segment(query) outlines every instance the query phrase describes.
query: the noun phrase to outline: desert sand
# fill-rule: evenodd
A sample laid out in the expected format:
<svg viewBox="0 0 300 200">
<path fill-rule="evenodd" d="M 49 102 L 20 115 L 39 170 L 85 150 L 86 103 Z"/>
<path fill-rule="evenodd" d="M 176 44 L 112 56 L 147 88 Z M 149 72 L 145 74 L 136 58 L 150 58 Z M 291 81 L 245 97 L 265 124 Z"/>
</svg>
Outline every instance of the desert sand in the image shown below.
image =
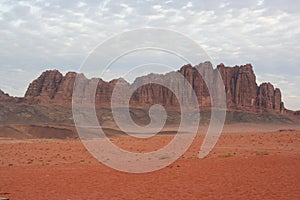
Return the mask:
<svg viewBox="0 0 300 200">
<path fill-rule="evenodd" d="M 90 155 L 79 139 L 41 139 L 19 140 L 4 138 L 0 139 L 0 197 L 6 197 L 12 200 L 30 200 L 57 199 L 61 200 L 98 199 L 175 199 L 254 199 L 300 199 L 300 131 L 287 129 L 262 131 L 251 129 L 247 132 L 231 131 L 235 130 L 243 130 L 228 127 L 224 132 L 212 152 L 204 160 L 196 157 L 203 139 L 203 134 L 198 134 L 194 142 L 186 153 L 174 163 L 163 169 L 153 172 L 141 174 L 131 174 L 117 171 L 102 164 Z M 173 134 L 157 135 L 150 139 L 136 139 L 125 136 L 111 137 L 112 141 L 119 146 L 130 151 L 143 152 L 152 151 L 165 145 L 172 139 Z"/>
</svg>

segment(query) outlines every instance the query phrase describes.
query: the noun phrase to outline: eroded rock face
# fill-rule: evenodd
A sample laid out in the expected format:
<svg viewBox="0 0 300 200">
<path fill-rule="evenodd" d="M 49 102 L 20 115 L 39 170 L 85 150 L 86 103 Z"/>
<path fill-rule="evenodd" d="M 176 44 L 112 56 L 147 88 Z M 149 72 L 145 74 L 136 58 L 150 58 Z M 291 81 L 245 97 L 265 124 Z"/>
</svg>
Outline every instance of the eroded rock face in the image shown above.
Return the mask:
<svg viewBox="0 0 300 200">
<path fill-rule="evenodd" d="M 281 93 L 279 89 L 277 87 L 274 91 L 274 88 L 272 84 L 270 83 L 263 83 L 259 86 L 258 90 L 257 105 L 260 109 L 273 110 L 274 110 L 277 112 L 281 112 L 283 108 L 281 103 Z"/>
<path fill-rule="evenodd" d="M 93 95 L 91 89 L 93 84 L 97 84 L 95 98 L 96 106 L 101 107 L 110 106 L 112 93 L 117 82 L 120 83 L 123 89 L 116 95 L 117 101 L 120 105 L 126 105 L 125 98 L 134 87 L 134 92 L 130 99 L 130 105 L 133 107 L 147 107 L 156 104 L 161 104 L 170 108 L 179 107 L 179 102 L 189 104 L 191 100 L 191 95 L 193 91 L 195 92 L 200 108 L 210 108 L 212 104 L 208 86 L 212 88 L 215 93 L 212 95 L 217 96 L 220 89 L 216 83 L 218 72 L 221 76 L 224 83 L 227 100 L 226 104 L 228 109 L 251 111 L 255 112 L 274 111 L 279 113 L 284 111 L 284 107 L 281 98 L 281 92 L 270 83 L 264 83 L 257 87 L 256 78 L 253 68 L 250 64 L 232 67 L 227 67 L 223 64 L 218 65 L 216 70 L 212 66 L 208 61 L 195 66 L 187 65 L 182 67 L 176 72 L 171 72 L 163 75 L 157 74 L 150 74 L 136 79 L 131 85 L 122 79 L 117 79 L 107 82 L 97 78 L 91 79 L 87 79 L 82 75 L 82 89 L 84 95 Z M 69 72 L 64 77 L 58 70 L 51 70 L 45 72 L 37 79 L 30 84 L 25 96 L 25 102 L 33 103 L 48 104 L 46 103 L 65 105 L 71 105 L 73 88 L 74 82 L 77 74 L 73 72 Z M 181 99 L 177 99 L 176 95 L 171 91 L 173 89 L 182 95 Z M 179 73 L 185 78 L 185 82 L 180 83 Z M 143 84 L 155 79 L 157 84 Z M 186 84 L 190 84 L 191 89 L 187 89 Z M 163 86 L 161 85 L 167 85 L 171 90 Z M 81 101 L 86 100 L 82 97 Z M 136 85 L 144 85 L 139 87 Z M 202 77 L 199 72 L 203 75 Z"/>
<path fill-rule="evenodd" d="M 242 66 L 226 67 L 222 64 L 218 65 L 218 69 L 222 77 L 224 82 L 227 99 L 227 106 L 230 108 L 243 108 L 248 110 L 252 110 L 255 106 L 257 94 L 257 89 L 256 78 L 251 65 L 249 64 Z"/>
<path fill-rule="evenodd" d="M 77 74 L 78 73 L 73 72 L 69 72 L 64 76 L 57 70 L 48 70 L 44 72 L 40 76 L 30 84 L 28 88 L 24 98 L 24 102 L 29 103 L 51 104 L 66 105 L 71 105 L 72 100 L 72 96 L 74 84 Z M 86 81 L 90 81 L 87 78 Z"/>
<path fill-rule="evenodd" d="M 53 97 L 54 99 L 54 101 L 59 102 L 62 104 L 66 104 L 70 103 L 72 99 L 72 95 L 74 83 L 75 79 L 77 74 L 74 72 L 69 72 L 64 76 L 63 76 L 57 87 L 58 87 L 56 91 L 57 91 Z"/>
<path fill-rule="evenodd" d="M 29 86 L 25 94 L 25 100 L 26 98 L 27 102 L 40 103 L 44 103 L 48 102 L 52 99 L 53 99 L 60 87 L 59 87 L 61 82 L 63 78 L 63 75 L 57 70 L 49 70 L 44 72 L 43 71 L 42 75 L 32 82 Z"/>
<path fill-rule="evenodd" d="M 15 101 L 14 97 L 9 96 L 6 92 L 5 94 L 0 88 L 0 102 L 15 102 Z"/>
</svg>

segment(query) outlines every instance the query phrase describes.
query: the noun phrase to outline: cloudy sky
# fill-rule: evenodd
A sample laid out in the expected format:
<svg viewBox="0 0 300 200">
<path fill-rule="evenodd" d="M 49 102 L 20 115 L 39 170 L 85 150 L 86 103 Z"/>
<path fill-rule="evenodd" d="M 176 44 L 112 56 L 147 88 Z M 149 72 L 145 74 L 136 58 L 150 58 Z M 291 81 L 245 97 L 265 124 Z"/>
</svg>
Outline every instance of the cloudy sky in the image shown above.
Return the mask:
<svg viewBox="0 0 300 200">
<path fill-rule="evenodd" d="M 121 32 L 145 27 L 164 28 L 176 31 L 185 34 L 198 43 L 216 63 L 223 63 L 230 66 L 251 63 L 257 75 L 258 83 L 267 81 L 271 82 L 282 90 L 286 107 L 290 109 L 300 109 L 300 92 L 299 88 L 300 78 L 300 1 L 288 0 L 245 0 L 227 1 L 209 0 L 181 1 L 169 0 L 165 1 L 155 0 L 112 0 L 98 1 L 94 0 L 84 1 L 65 1 L 61 0 L 45 1 L 41 0 L 31 1 L 0 0 L 0 88 L 13 96 L 23 96 L 27 85 L 43 71 L 47 69 L 58 69 L 63 72 L 72 71 L 77 71 L 84 60 L 96 46 L 108 38 Z"/>
</svg>

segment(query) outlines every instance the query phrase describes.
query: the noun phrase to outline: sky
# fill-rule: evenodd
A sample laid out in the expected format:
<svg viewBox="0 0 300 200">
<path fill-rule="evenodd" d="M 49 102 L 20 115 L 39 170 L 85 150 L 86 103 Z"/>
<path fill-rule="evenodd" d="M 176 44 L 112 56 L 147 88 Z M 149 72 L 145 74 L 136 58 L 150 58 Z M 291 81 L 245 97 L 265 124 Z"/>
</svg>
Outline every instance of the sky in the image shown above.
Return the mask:
<svg viewBox="0 0 300 200">
<path fill-rule="evenodd" d="M 173 0 L 161 1 L 157 0 L 112 0 L 98 1 L 94 0 L 82 1 L 64 1 L 60 0 L 46 1 L 41 0 L 31 1 L 0 0 L 0 89 L 14 96 L 23 96 L 28 85 L 31 81 L 39 76 L 41 72 L 47 69 L 58 69 L 63 73 L 70 71 L 78 71 L 85 58 L 94 50 L 96 46 L 113 36 L 123 32 L 146 27 L 163 28 L 181 33 L 196 41 L 216 64 L 223 63 L 228 66 L 241 65 L 251 63 L 257 76 L 257 83 L 270 82 L 282 90 L 284 104 L 289 109 L 300 110 L 300 92 L 299 88 L 300 78 L 300 1 L 288 0 L 238 0 L 234 1 L 212 0 L 177 1 Z M 115 72 L 112 77 L 121 75 Z M 205 61 L 199 59 L 199 63 Z M 177 68 L 181 67 L 179 62 Z"/>
</svg>

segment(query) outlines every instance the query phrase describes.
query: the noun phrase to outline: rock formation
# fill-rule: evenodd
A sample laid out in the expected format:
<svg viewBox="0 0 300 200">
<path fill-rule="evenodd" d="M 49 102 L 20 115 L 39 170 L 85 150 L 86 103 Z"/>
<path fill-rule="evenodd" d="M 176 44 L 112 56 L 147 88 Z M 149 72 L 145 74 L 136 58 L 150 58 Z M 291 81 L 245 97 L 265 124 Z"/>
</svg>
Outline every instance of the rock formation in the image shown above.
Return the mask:
<svg viewBox="0 0 300 200">
<path fill-rule="evenodd" d="M 53 98 L 57 91 L 59 87 L 61 81 L 63 77 L 61 73 L 57 70 L 50 70 L 43 72 L 41 76 L 37 79 L 32 82 L 29 86 L 27 91 L 26 92 L 25 97 L 45 96 L 46 97 Z"/>
<path fill-rule="evenodd" d="M 249 64 L 241 66 L 230 67 L 226 67 L 221 63 L 218 67 L 224 82 L 226 92 L 227 100 L 227 106 L 228 108 L 244 110 L 261 111 L 274 111 L 279 113 L 284 111 L 284 107 L 281 98 L 281 93 L 278 88 L 274 89 L 274 86 L 270 83 L 263 83 L 259 86 L 257 86 L 256 79 L 253 69 L 253 67 Z"/>
<path fill-rule="evenodd" d="M 17 98 L 12 97 L 5 93 L 0 89 L 0 102 L 16 102 Z"/>
<path fill-rule="evenodd" d="M 178 72 L 183 75 L 191 86 L 197 97 L 200 108 L 209 108 L 211 105 L 211 99 L 206 82 L 210 84 L 214 87 L 214 82 L 219 72 L 224 83 L 227 100 L 227 109 L 259 112 L 269 111 L 280 113 L 285 111 L 281 98 L 281 93 L 279 89 L 274 87 L 271 83 L 262 83 L 259 87 L 256 82 L 256 77 L 254 73 L 253 68 L 250 64 L 239 66 L 227 67 L 223 64 L 218 65 L 214 70 L 209 62 L 205 62 L 195 66 L 187 65 L 183 66 Z M 107 82 L 97 78 L 91 79 L 87 79 L 82 74 L 83 90 L 88 91 L 88 87 L 96 82 L 97 86 L 95 100 L 97 106 L 102 107 L 110 106 L 112 92 L 116 83 L 121 80 L 124 93 L 119 95 L 118 99 L 121 105 L 126 102 L 122 102 L 122 95 L 126 95 L 130 89 L 140 84 L 145 83 L 150 80 L 155 80 L 159 83 L 175 88 L 187 98 L 177 99 L 171 90 L 158 84 L 147 84 L 137 88 L 131 97 L 130 106 L 145 107 L 158 103 L 170 108 L 179 106 L 179 102 L 188 101 L 192 91 L 187 90 L 185 85 L 178 84 L 179 80 L 175 72 L 171 72 L 164 75 L 152 74 L 137 78 L 131 85 L 122 79 L 117 79 Z M 48 70 L 30 84 L 24 98 L 23 102 L 34 104 L 46 104 L 71 105 L 73 88 L 74 82 L 77 74 L 73 72 L 69 72 L 64 77 L 58 70 Z M 214 92 L 218 93 L 218 88 L 214 88 Z M 203 77 L 197 72 L 202 71 Z"/>
<path fill-rule="evenodd" d="M 272 84 L 270 83 L 262 83 L 259 87 L 258 89 L 257 106 L 269 110 L 275 110 L 276 112 L 280 112 L 284 110 L 283 104 L 281 101 L 281 93 L 279 89 L 277 87 L 274 91 L 274 88 Z"/>
</svg>

